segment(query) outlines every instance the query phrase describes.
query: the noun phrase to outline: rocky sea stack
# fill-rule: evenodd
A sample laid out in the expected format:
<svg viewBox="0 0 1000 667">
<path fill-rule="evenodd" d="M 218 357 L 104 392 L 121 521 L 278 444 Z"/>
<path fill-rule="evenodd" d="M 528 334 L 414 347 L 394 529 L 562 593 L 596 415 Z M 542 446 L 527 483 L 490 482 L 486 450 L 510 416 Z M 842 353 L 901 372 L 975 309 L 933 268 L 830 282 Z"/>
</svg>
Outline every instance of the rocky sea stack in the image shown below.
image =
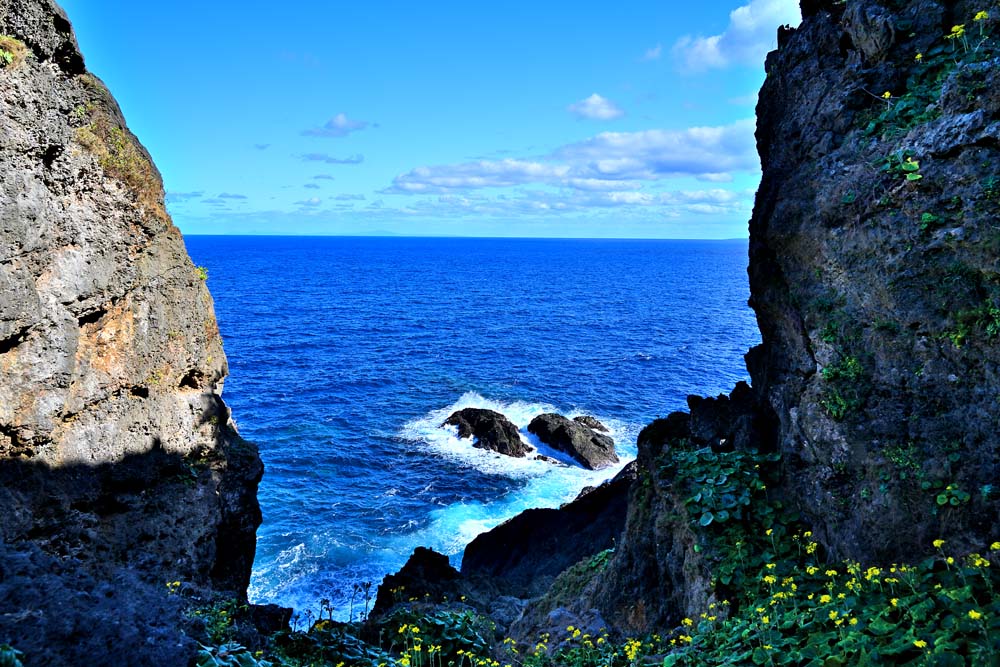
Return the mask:
<svg viewBox="0 0 1000 667">
<path fill-rule="evenodd" d="M 528 426 L 528 431 L 538 437 L 541 442 L 570 457 L 585 468 L 592 470 L 596 470 L 608 467 L 619 461 L 612 438 L 601 432 L 608 430 L 595 419 L 589 418 L 597 427 L 592 427 L 589 423 L 576 419 L 572 420 L 557 414 L 542 414 L 532 420 Z"/>
<path fill-rule="evenodd" d="M 492 410 L 476 408 L 466 408 L 453 413 L 441 426 L 457 426 L 459 438 L 474 438 L 473 447 L 484 449 L 517 458 L 525 457 L 530 448 L 522 441 L 517 426 L 503 415 Z"/>
<path fill-rule="evenodd" d="M 193 655 L 198 622 L 183 613 L 178 589 L 208 601 L 218 590 L 245 600 L 260 516 L 255 492 L 263 470 L 254 445 L 239 438 L 220 394 L 228 370 L 204 273 L 191 264 L 180 235 L 165 212 L 162 180 L 144 148 L 128 129 L 116 102 L 98 78 L 87 72 L 65 13 L 49 0 L 1 0 L 0 46 L 14 57 L 0 61 L 0 387 L 0 638 L 28 654 L 32 664 L 186 664 Z"/>
</svg>

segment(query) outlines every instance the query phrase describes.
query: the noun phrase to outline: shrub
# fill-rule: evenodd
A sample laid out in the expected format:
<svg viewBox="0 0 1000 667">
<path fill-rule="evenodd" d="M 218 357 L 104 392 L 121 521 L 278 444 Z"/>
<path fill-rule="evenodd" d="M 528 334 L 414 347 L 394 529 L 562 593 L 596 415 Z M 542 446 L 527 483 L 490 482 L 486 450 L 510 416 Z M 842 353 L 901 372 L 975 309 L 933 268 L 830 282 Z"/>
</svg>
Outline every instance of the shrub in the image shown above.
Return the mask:
<svg viewBox="0 0 1000 667">
<path fill-rule="evenodd" d="M 76 130 L 76 141 L 94 154 L 105 173 L 123 184 L 133 193 L 139 205 L 156 219 L 166 222 L 169 218 L 164 207 L 164 194 L 161 181 L 152 164 L 130 133 L 111 119 L 103 110 L 95 106 L 87 105 L 84 109 L 90 113 L 90 123 Z M 78 114 L 80 106 L 73 113 Z"/>
<path fill-rule="evenodd" d="M 15 38 L 4 35 L 0 35 L 0 69 L 12 69 L 23 63 L 29 52 L 25 44 Z"/>
</svg>

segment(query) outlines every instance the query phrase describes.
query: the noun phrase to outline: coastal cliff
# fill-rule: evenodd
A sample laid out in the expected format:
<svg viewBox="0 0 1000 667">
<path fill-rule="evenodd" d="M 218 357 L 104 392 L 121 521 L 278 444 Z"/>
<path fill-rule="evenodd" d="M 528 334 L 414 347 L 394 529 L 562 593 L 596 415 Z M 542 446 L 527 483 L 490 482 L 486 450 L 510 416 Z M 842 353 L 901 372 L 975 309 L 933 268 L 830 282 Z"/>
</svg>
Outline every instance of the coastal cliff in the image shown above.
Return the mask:
<svg viewBox="0 0 1000 667">
<path fill-rule="evenodd" d="M 184 664 L 194 652 L 177 596 L 169 595 L 168 581 L 207 598 L 216 590 L 245 598 L 260 517 L 255 492 L 263 468 L 254 446 L 239 437 L 220 395 L 228 369 L 203 271 L 191 265 L 180 234 L 165 212 L 162 181 L 147 152 L 128 129 L 118 106 L 100 79 L 87 72 L 66 15 L 50 0 L 0 0 L 0 309 L 0 636 L 31 656 L 32 664 L 109 664 L 113 663 Z"/>
<path fill-rule="evenodd" d="M 778 30 L 778 49 L 769 55 L 758 107 L 757 141 L 763 172 L 751 222 L 748 276 L 763 343 L 745 356 L 753 387 L 741 383 L 729 396 L 689 398 L 689 411 L 656 421 L 640 433 L 636 480 L 630 492 L 626 524 L 613 550 L 587 556 L 557 577 L 545 594 L 526 600 L 507 633 L 524 648 L 550 636 L 563 661 L 580 657 L 606 629 L 622 637 L 671 632 L 671 644 L 642 644 L 644 652 L 671 650 L 669 664 L 818 664 L 831 655 L 845 664 L 899 664 L 934 653 L 933 664 L 988 664 L 997 654 L 989 634 L 997 605 L 990 565 L 998 566 L 1000 445 L 997 400 L 1000 347 L 1000 97 L 997 7 L 962 1 L 803 0 L 801 27 Z M 533 545 L 506 541 L 507 550 L 530 552 Z M 901 572 L 911 588 L 899 591 Z M 495 554 L 498 564 L 515 556 Z"/>
</svg>

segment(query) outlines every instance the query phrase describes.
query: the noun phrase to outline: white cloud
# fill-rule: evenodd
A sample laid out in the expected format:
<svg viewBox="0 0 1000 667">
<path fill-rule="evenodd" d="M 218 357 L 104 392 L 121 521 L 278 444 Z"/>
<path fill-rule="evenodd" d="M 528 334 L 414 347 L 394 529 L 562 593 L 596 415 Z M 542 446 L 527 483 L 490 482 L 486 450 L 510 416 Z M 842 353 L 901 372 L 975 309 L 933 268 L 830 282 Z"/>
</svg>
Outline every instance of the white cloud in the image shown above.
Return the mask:
<svg viewBox="0 0 1000 667">
<path fill-rule="evenodd" d="M 623 116 L 624 112 L 611 101 L 595 93 L 590 96 L 569 106 L 568 111 L 580 118 L 595 120 L 611 120 Z"/>
<path fill-rule="evenodd" d="M 760 169 L 754 137 L 754 119 L 746 119 L 726 126 L 689 128 L 684 130 L 654 130 L 626 133 L 602 133 L 584 141 L 560 147 L 550 155 L 539 159 L 484 160 L 450 165 L 422 166 L 396 177 L 387 192 L 394 194 L 443 194 L 487 188 L 502 188 L 532 184 L 568 188 L 581 191 L 602 192 L 637 190 L 642 182 L 653 182 L 668 178 L 689 177 L 715 183 L 732 181 L 732 172 L 753 172 Z"/>
<path fill-rule="evenodd" d="M 658 43 L 655 47 L 650 48 L 645 51 L 642 60 L 647 61 L 660 60 L 662 53 L 662 45 Z"/>
<path fill-rule="evenodd" d="M 735 171 L 752 171 L 759 168 L 754 135 L 755 120 L 747 119 L 725 126 L 689 128 L 685 130 L 651 130 L 628 133 L 603 133 L 585 141 L 565 146 L 555 151 L 554 158 L 573 163 L 575 173 L 580 176 L 610 180 L 655 180 L 668 177 L 689 176 L 718 181 L 722 175 Z"/>
<path fill-rule="evenodd" d="M 493 187 L 506 187 L 531 183 L 544 183 L 563 178 L 569 173 L 569 167 L 524 160 L 505 159 L 498 161 L 485 160 L 458 164 L 428 167 L 419 167 L 393 180 L 392 192 L 411 194 L 442 193 L 457 190 Z"/>
<path fill-rule="evenodd" d="M 303 131 L 302 135 L 336 138 L 345 137 L 351 133 L 365 129 L 371 124 L 369 122 L 349 119 L 344 113 L 339 113 L 324 124 L 324 126 Z"/>
<path fill-rule="evenodd" d="M 695 72 L 715 68 L 722 68 L 734 65 L 761 65 L 767 52 L 776 46 L 776 29 L 781 25 L 788 24 L 797 25 L 801 19 L 798 0 L 750 0 L 749 4 L 737 8 L 730 13 L 728 25 L 722 33 L 710 36 L 685 36 L 676 43 L 673 49 L 682 69 Z"/>
<path fill-rule="evenodd" d="M 364 160 L 364 156 L 360 154 L 349 156 L 345 158 L 340 158 L 323 153 L 309 153 L 301 156 L 304 161 L 314 161 L 323 162 L 327 164 L 342 165 L 353 165 L 362 163 Z"/>
</svg>

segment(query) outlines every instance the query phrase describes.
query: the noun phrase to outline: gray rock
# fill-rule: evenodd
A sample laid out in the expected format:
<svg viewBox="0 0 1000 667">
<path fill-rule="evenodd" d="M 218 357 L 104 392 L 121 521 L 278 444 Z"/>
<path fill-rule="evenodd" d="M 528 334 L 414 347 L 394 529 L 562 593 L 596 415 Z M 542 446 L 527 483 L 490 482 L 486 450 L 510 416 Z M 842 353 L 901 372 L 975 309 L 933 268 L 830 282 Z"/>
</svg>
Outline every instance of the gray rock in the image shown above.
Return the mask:
<svg viewBox="0 0 1000 667">
<path fill-rule="evenodd" d="M 466 408 L 453 413 L 441 426 L 451 425 L 458 427 L 458 435 L 462 438 L 475 438 L 474 447 L 494 451 L 508 456 L 520 458 L 525 456 L 531 449 L 522 441 L 518 428 L 503 415 L 492 410 L 476 408 Z"/>
<path fill-rule="evenodd" d="M 553 413 L 547 413 L 534 418 L 528 427 L 528 431 L 536 435 L 540 441 L 558 451 L 568 454 L 584 467 L 593 470 L 604 468 L 612 465 L 619 460 L 615 451 L 614 441 L 608 436 L 597 432 L 584 424 Z"/>
<path fill-rule="evenodd" d="M 147 152 L 128 129 L 118 106 L 101 81 L 87 73 L 66 15 L 52 0 L 0 0 L 0 33 L 23 41 L 29 53 L 21 63 L 0 69 L 0 471 L 0 546 L 26 565 L 16 577 L 0 576 L 0 635 L 41 664 L 115 663 L 186 664 L 194 645 L 178 603 L 169 598 L 164 583 L 178 581 L 208 600 L 218 591 L 245 598 L 260 517 L 255 491 L 263 469 L 254 446 L 240 439 L 220 396 L 227 368 L 209 292 L 186 253 L 181 235 L 164 210 L 162 181 Z M 94 591 L 113 590 L 114 604 Z"/>
</svg>

